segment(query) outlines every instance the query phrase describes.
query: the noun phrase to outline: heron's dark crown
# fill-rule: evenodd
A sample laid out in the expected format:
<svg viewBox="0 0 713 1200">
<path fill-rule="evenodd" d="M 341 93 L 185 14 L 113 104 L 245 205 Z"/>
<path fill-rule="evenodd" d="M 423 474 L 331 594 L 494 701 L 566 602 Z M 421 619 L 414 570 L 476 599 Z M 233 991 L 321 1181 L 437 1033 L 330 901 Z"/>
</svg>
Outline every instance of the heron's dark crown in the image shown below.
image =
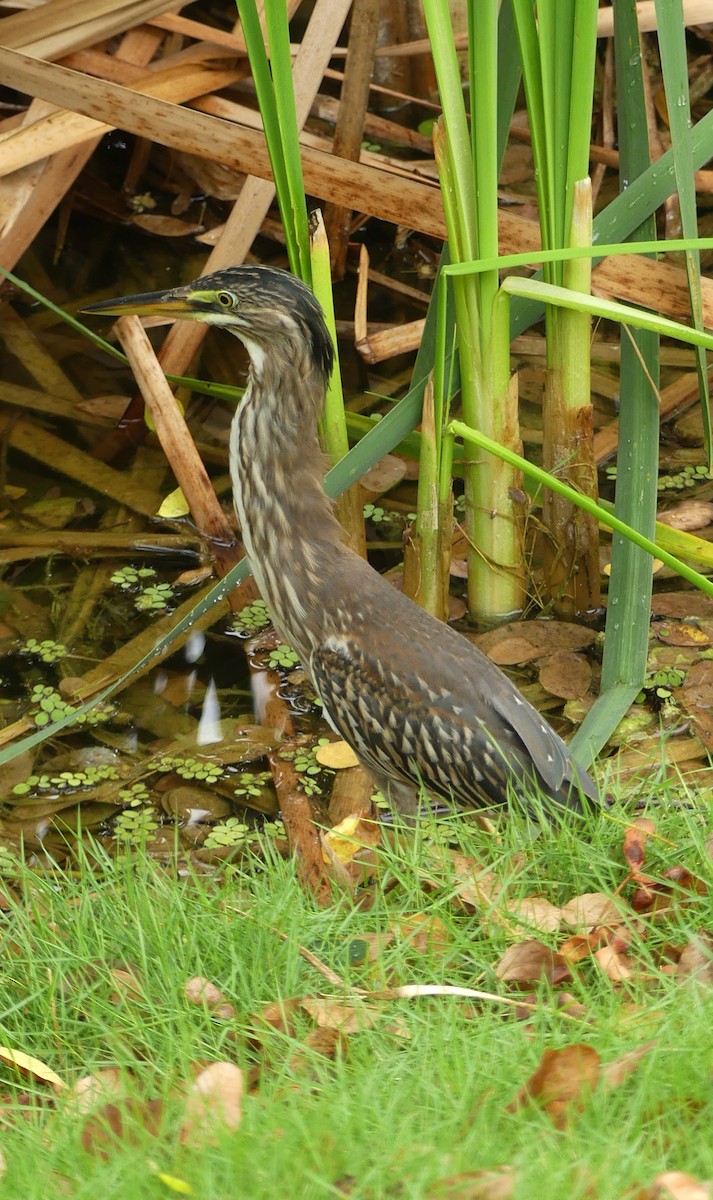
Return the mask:
<svg viewBox="0 0 713 1200">
<path fill-rule="evenodd" d="M 313 367 L 322 374 L 326 383 L 331 375 L 334 363 L 334 348 L 321 307 L 310 289 L 301 280 L 281 269 L 263 266 L 236 266 L 211 273 L 192 282 L 185 290 L 190 293 L 230 293 L 235 297 L 236 333 L 268 341 L 290 327 L 290 323 L 297 326 L 297 334 L 306 344 Z M 274 327 L 270 319 L 274 313 Z M 227 321 L 224 327 L 231 328 Z"/>
</svg>

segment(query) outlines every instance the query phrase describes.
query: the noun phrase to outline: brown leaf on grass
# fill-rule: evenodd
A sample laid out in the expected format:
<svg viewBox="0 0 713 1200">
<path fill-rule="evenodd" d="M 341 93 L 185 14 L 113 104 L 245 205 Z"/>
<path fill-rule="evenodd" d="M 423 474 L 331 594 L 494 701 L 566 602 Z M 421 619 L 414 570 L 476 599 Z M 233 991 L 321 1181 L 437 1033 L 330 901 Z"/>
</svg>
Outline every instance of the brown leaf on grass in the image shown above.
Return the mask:
<svg viewBox="0 0 713 1200">
<path fill-rule="evenodd" d="M 82 1114 L 86 1114 L 93 1110 L 99 1102 L 105 1104 L 111 1100 L 115 1100 L 124 1094 L 126 1086 L 126 1075 L 117 1067 L 103 1069 L 82 1077 L 73 1085 L 69 1094 L 64 1102 L 72 1106 L 72 1110 Z"/>
<path fill-rule="evenodd" d="M 624 835 L 623 848 L 623 854 L 633 879 L 639 879 L 641 870 L 645 860 L 645 845 L 648 837 L 655 833 L 656 827 L 654 822 L 646 818 L 640 818 L 627 827 Z"/>
<path fill-rule="evenodd" d="M 595 952 L 593 956 L 597 964 L 609 980 L 615 984 L 623 983 L 632 977 L 634 964 L 629 956 L 619 952 L 612 946 L 605 946 Z"/>
<path fill-rule="evenodd" d="M 300 1007 L 313 1018 L 321 1028 L 328 1028 L 345 1033 L 356 1033 L 371 1027 L 384 1016 L 383 1010 L 374 1006 L 362 1005 L 355 1007 L 330 998 L 322 999 L 303 998 L 300 1002 Z"/>
<path fill-rule="evenodd" d="M 586 934 L 572 936 L 560 945 L 558 952 L 567 963 L 573 965 L 589 957 L 596 950 L 604 944 L 608 943 L 610 936 L 610 931 L 604 927 L 599 927 Z"/>
<path fill-rule="evenodd" d="M 216 1143 L 216 1125 L 230 1131 L 237 1129 L 241 1121 L 244 1084 L 243 1073 L 237 1065 L 226 1061 L 209 1063 L 197 1076 L 190 1086 L 186 1097 L 185 1116 L 181 1127 L 180 1140 L 183 1145 L 200 1148 Z"/>
<path fill-rule="evenodd" d="M 702 930 L 696 933 L 693 939 L 688 942 L 678 959 L 677 974 L 685 978 L 694 979 L 698 982 L 709 986 L 713 985 L 713 935 Z"/>
<path fill-rule="evenodd" d="M 515 1168 L 506 1165 L 494 1170 L 477 1170 L 447 1177 L 436 1182 L 429 1193 L 428 1200 L 512 1200 L 518 1181 L 519 1174 Z"/>
<path fill-rule="evenodd" d="M 302 1003 L 299 998 L 289 998 L 266 1005 L 252 1017 L 252 1033 L 249 1040 L 254 1049 L 261 1049 L 265 1034 L 269 1032 L 276 1032 L 291 1037 L 295 1036 L 294 1016 L 298 1013 Z"/>
<path fill-rule="evenodd" d="M 624 1082 L 638 1067 L 642 1060 L 657 1043 L 650 1041 L 626 1053 L 615 1060 L 602 1066 L 601 1073 L 602 1084 L 606 1090 L 612 1090 L 621 1086 Z"/>
<path fill-rule="evenodd" d="M 563 920 L 568 924 L 576 928 L 590 930 L 600 926 L 617 924 L 621 918 L 614 900 L 605 894 L 597 892 L 583 894 L 573 898 L 564 905 L 561 910 Z"/>
<path fill-rule="evenodd" d="M 489 907 L 500 892 L 502 886 L 495 873 L 483 867 L 481 863 L 471 857 L 452 850 L 444 851 L 438 849 L 432 856 L 435 860 L 437 855 L 438 865 L 444 864 L 450 867 L 457 883 L 454 897 L 472 910 Z"/>
<path fill-rule="evenodd" d="M 18 1071 L 21 1075 L 43 1083 L 49 1083 L 57 1095 L 63 1091 L 67 1085 L 55 1071 L 42 1061 L 21 1051 L 2 1046 L 0 1050 L 0 1060 Z"/>
<path fill-rule="evenodd" d="M 155 1137 L 160 1131 L 163 1113 L 163 1106 L 160 1100 L 143 1101 L 135 1097 L 126 1097 L 118 1103 L 109 1103 L 94 1111 L 84 1124 L 81 1135 L 81 1144 L 86 1152 L 108 1161 L 120 1145 L 138 1146 L 142 1141 L 141 1130 Z"/>
<path fill-rule="evenodd" d="M 361 967 L 367 964 L 378 962 L 386 948 L 395 941 L 396 935 L 394 931 L 385 931 L 380 933 L 363 933 L 349 942 L 348 952 L 350 965 L 354 967 Z"/>
<path fill-rule="evenodd" d="M 676 866 L 666 869 L 662 874 L 661 880 L 654 881 L 642 876 L 640 885 L 633 894 L 631 901 L 632 908 L 637 912 L 647 912 L 654 911 L 659 913 L 673 902 L 685 900 L 685 893 L 702 894 L 706 891 L 706 883 L 682 866 Z"/>
<path fill-rule="evenodd" d="M 444 955 L 452 943 L 452 938 L 447 926 L 439 918 L 423 913 L 414 913 L 402 917 L 397 923 L 396 927 L 399 935 L 417 953 L 422 955 L 431 954 Z"/>
<path fill-rule="evenodd" d="M 563 1129 L 576 1114 L 583 1110 L 588 1097 L 597 1085 L 600 1073 L 600 1057 L 593 1048 L 584 1044 L 574 1044 L 561 1049 L 545 1051 L 536 1070 L 507 1107 L 508 1112 L 517 1111 L 533 1100 L 538 1101 L 548 1114 L 556 1128 Z"/>
<path fill-rule="evenodd" d="M 710 1181 L 702 1182 L 683 1172 L 672 1171 L 663 1173 L 656 1177 L 651 1186 L 637 1193 L 635 1200 L 710 1200 L 713 1196 L 713 1187 Z"/>
<path fill-rule="evenodd" d="M 289 1069 L 296 1074 L 307 1071 L 314 1066 L 315 1055 L 325 1059 L 334 1060 L 347 1057 L 348 1040 L 345 1034 L 338 1029 L 328 1028 L 317 1028 L 309 1033 L 305 1040 L 291 1057 L 289 1063 Z"/>
<path fill-rule="evenodd" d="M 556 1008 L 561 1011 L 565 1011 L 569 1015 L 583 1021 L 592 1019 L 588 1009 L 571 994 L 566 992 L 558 992 L 555 997 L 556 1001 Z"/>
<path fill-rule="evenodd" d="M 506 905 L 507 912 L 516 920 L 540 932 L 544 933 L 557 931 L 561 925 L 562 913 L 560 908 L 551 904 L 546 898 L 538 896 L 533 896 L 520 899 L 508 901 Z"/>
<path fill-rule="evenodd" d="M 110 994 L 110 1002 L 116 1005 L 124 1001 L 130 1002 L 145 999 L 144 992 L 137 969 L 130 967 L 111 967 L 109 973 L 116 989 Z"/>
<path fill-rule="evenodd" d="M 209 980 L 203 977 L 194 977 L 187 981 L 184 987 L 184 995 L 189 1002 L 208 1008 L 214 1015 L 223 1020 L 231 1020 L 235 1018 L 236 1014 L 234 1009 L 217 986 Z"/>
<path fill-rule="evenodd" d="M 523 986 L 529 986 L 534 982 L 544 979 L 551 983 L 560 982 L 571 977 L 567 963 L 559 954 L 544 944 L 536 940 L 528 940 L 509 947 L 502 957 L 496 969 L 497 979 Z"/>
</svg>

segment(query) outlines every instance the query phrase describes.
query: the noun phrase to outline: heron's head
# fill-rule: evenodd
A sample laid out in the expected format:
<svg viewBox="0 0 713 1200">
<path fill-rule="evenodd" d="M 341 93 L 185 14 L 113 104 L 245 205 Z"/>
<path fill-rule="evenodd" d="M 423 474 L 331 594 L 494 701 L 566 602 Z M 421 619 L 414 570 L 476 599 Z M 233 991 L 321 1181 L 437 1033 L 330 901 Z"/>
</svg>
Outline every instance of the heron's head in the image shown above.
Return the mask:
<svg viewBox="0 0 713 1200">
<path fill-rule="evenodd" d="M 118 316 L 132 314 L 194 320 L 223 327 L 239 337 L 247 347 L 255 370 L 260 374 L 263 364 L 295 366 L 299 362 L 302 368 L 319 373 L 328 382 L 334 362 L 334 349 L 321 308 L 310 289 L 298 279 L 283 270 L 261 266 L 236 266 L 204 276 L 190 284 L 162 292 L 148 293 L 99 302 L 88 307 L 83 311 Z"/>
</svg>

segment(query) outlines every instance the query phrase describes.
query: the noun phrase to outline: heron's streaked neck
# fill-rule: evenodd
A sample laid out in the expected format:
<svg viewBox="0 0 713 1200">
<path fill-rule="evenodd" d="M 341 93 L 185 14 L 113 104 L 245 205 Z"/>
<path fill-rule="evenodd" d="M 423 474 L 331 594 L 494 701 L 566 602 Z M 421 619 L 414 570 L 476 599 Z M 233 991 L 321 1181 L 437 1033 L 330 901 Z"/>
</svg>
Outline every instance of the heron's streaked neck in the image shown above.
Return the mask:
<svg viewBox="0 0 713 1200">
<path fill-rule="evenodd" d="M 324 399 L 324 384 L 319 372 L 302 373 L 299 362 L 275 368 L 268 354 L 252 358 L 252 365 L 248 386 L 231 426 L 230 467 L 236 512 L 242 528 L 242 535 L 256 581 L 278 628 L 305 658 L 310 649 L 305 640 L 305 627 L 314 628 L 314 612 L 327 610 L 323 597 L 350 552 L 344 547 L 341 528 L 323 489 L 324 458 L 318 442 L 317 423 Z"/>
</svg>

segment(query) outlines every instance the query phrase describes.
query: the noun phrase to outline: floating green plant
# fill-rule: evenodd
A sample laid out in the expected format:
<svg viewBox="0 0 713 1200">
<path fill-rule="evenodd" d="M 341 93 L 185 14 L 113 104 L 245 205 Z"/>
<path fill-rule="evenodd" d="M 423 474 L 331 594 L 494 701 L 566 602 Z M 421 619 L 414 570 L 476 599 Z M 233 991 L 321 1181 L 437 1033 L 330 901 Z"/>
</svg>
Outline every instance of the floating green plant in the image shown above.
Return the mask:
<svg viewBox="0 0 713 1200">
<path fill-rule="evenodd" d="M 138 808 L 130 808 L 119 813 L 115 820 L 114 829 L 114 834 L 117 839 L 131 844 L 135 844 L 147 838 L 159 828 L 159 821 L 155 810 L 151 805 Z"/>
<path fill-rule="evenodd" d="M 147 785 L 141 781 L 136 782 L 119 790 L 118 797 L 122 804 L 129 808 L 139 807 L 147 802 L 149 798 L 149 791 Z"/>
<path fill-rule="evenodd" d="M 33 687 L 30 697 L 31 713 L 35 725 L 40 728 L 44 727 L 76 712 L 78 708 L 66 701 L 52 686 L 38 684 Z M 96 725 L 108 721 L 115 713 L 115 706 L 109 703 L 102 703 L 90 710 L 77 716 L 76 720 L 78 724 Z M 36 710 L 33 714 L 32 709 Z"/>
<path fill-rule="evenodd" d="M 225 774 L 225 770 L 220 764 L 194 758 L 170 755 L 164 755 L 152 764 L 154 770 L 165 773 L 174 772 L 184 779 L 190 781 L 204 782 L 209 784 L 214 783 Z"/>
<path fill-rule="evenodd" d="M 175 594 L 172 586 L 168 583 L 163 582 L 147 586 L 135 599 L 134 604 L 137 611 L 163 611 L 167 609 Z"/>
<path fill-rule="evenodd" d="M 214 826 L 203 843 L 204 849 L 219 849 L 235 847 L 245 843 L 248 838 L 248 826 L 237 817 L 232 817 Z"/>
<path fill-rule="evenodd" d="M 267 657 L 267 664 L 271 669 L 276 670 L 290 671 L 299 666 L 299 657 L 295 651 L 289 646 L 285 644 L 280 644 L 274 650 L 270 651 Z"/>
<path fill-rule="evenodd" d="M 65 770 L 54 775 L 44 774 L 34 774 L 19 782 L 13 788 L 13 795 L 22 796 L 45 791 L 65 791 L 98 786 L 102 782 L 119 779 L 117 768 L 109 764 L 101 764 L 78 770 Z"/>
<path fill-rule="evenodd" d="M 260 631 L 270 625 L 271 619 L 265 601 L 257 599 L 235 614 L 229 627 L 229 632 L 244 636 L 249 636 Z"/>
<path fill-rule="evenodd" d="M 233 777 L 237 784 L 234 789 L 234 793 L 238 798 L 251 797 L 260 797 L 264 791 L 265 785 L 271 781 L 271 775 L 270 771 L 256 772 L 244 771 Z"/>
<path fill-rule="evenodd" d="M 333 773 L 320 765 L 316 758 L 316 754 L 319 748 L 329 744 L 329 739 L 321 738 L 310 748 L 302 748 L 292 751 L 282 751 L 278 757 L 290 761 L 299 777 L 299 781 L 303 791 L 309 796 L 318 795 L 322 792 L 320 777 Z"/>
<path fill-rule="evenodd" d="M 67 648 L 64 644 L 56 642 L 50 639 L 39 641 L 35 638 L 29 638 L 20 648 L 19 653 L 28 657 L 35 657 L 47 664 L 54 664 L 68 653 Z"/>
</svg>

